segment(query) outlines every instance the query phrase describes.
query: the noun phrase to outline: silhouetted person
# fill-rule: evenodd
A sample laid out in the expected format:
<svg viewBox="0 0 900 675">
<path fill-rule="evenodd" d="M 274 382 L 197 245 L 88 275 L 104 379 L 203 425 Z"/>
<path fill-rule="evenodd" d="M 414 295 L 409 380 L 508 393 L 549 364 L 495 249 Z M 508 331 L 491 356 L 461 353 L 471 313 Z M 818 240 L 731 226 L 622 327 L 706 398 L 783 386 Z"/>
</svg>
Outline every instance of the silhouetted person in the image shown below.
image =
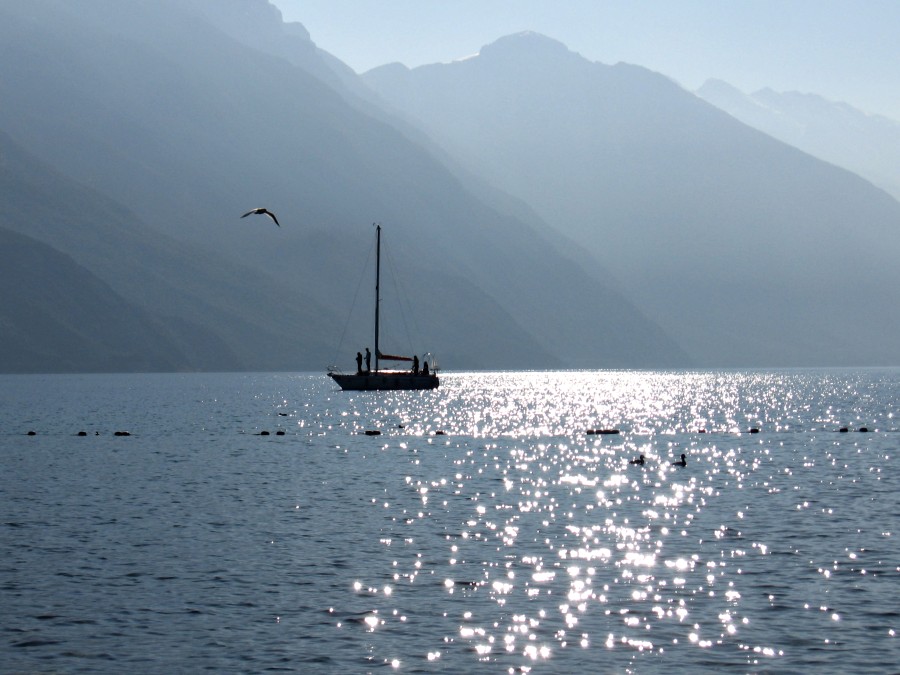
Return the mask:
<svg viewBox="0 0 900 675">
<path fill-rule="evenodd" d="M 356 356 L 357 368 L 357 372 L 359 375 L 362 371 L 362 362 L 363 358 L 361 353 L 357 352 Z"/>
<path fill-rule="evenodd" d="M 686 467 L 686 458 L 685 454 L 681 454 L 681 459 L 680 461 L 676 461 L 672 463 L 673 466 Z"/>
<path fill-rule="evenodd" d="M 367 347 L 365 351 L 366 351 L 365 356 L 366 370 L 367 372 L 371 372 L 371 353 L 368 347 Z"/>
<path fill-rule="evenodd" d="M 419 373 L 419 359 L 417 355 L 414 355 L 413 360 L 413 371 L 414 375 L 418 375 Z"/>
<path fill-rule="evenodd" d="M 629 460 L 629 464 L 639 465 L 643 466 L 645 463 L 645 458 L 643 454 L 638 457 L 640 458 Z"/>
<path fill-rule="evenodd" d="M 429 375 L 429 366 L 427 361 L 425 361 L 423 365 L 422 371 L 422 375 L 427 376 Z"/>
</svg>

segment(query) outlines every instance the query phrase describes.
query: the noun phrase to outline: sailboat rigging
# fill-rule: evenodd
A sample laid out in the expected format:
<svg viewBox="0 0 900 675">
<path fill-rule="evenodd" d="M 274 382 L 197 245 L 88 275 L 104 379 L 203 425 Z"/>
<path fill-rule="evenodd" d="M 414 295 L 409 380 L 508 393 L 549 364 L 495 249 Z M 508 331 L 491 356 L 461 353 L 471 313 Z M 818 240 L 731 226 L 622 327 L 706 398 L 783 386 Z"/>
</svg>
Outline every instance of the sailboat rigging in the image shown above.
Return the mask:
<svg viewBox="0 0 900 675">
<path fill-rule="evenodd" d="M 436 363 L 432 357 L 430 365 L 427 357 L 423 360 L 421 370 L 419 366 L 418 357 L 412 357 L 383 354 L 380 350 L 380 273 L 381 251 L 381 225 L 376 223 L 376 257 L 374 343 L 375 347 L 374 360 L 374 368 L 369 368 L 368 357 L 365 371 L 358 356 L 357 374 L 342 373 L 335 369 L 329 369 L 328 375 L 344 390 L 360 391 L 369 390 L 413 390 L 434 389 L 439 386 Z M 379 363 L 384 360 L 413 362 L 413 367 L 408 370 L 382 370 Z"/>
</svg>

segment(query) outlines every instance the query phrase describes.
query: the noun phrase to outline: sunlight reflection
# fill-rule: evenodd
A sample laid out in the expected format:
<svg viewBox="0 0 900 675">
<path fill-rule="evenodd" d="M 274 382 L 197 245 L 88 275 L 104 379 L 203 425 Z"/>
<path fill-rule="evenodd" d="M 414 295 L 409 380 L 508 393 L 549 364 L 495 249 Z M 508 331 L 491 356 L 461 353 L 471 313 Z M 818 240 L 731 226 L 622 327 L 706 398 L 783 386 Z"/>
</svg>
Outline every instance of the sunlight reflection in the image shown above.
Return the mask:
<svg viewBox="0 0 900 675">
<path fill-rule="evenodd" d="M 748 608 L 758 602 L 758 594 L 744 595 L 784 552 L 759 525 L 754 499 L 761 493 L 792 495 L 788 510 L 803 517 L 834 517 L 808 492 L 793 489 L 804 462 L 780 469 L 775 462 L 795 423 L 778 419 L 778 413 L 802 399 L 788 390 L 783 399 L 748 393 L 754 376 L 713 373 L 634 373 L 610 372 L 464 374 L 447 382 L 458 388 L 441 410 L 408 423 L 400 442 L 383 447 L 381 453 L 401 452 L 410 460 L 401 479 L 406 493 L 376 495 L 386 518 L 380 541 L 393 555 L 392 584 L 372 581 L 373 597 L 399 603 L 406 591 L 421 593 L 432 586 L 442 590 L 446 621 L 462 618 L 444 632 L 446 644 L 462 640 L 476 659 L 522 672 L 566 649 L 604 643 L 607 649 L 632 653 L 692 650 L 736 650 L 740 632 L 750 633 Z M 810 571 L 828 584 L 863 556 L 849 548 L 839 557 L 817 560 Z M 439 445 L 415 435 L 442 428 L 453 439 Z M 371 631 L 384 625 L 385 612 L 366 615 L 364 625 Z M 444 556 L 434 556 L 420 543 L 440 538 Z M 777 647 L 745 645 L 748 651 L 775 658 Z M 376 412 L 384 419 L 401 416 L 386 404 Z M 585 429 L 617 429 L 619 434 L 587 435 Z M 831 623 L 842 623 L 840 611 L 823 613 Z M 436 661 L 442 653 L 432 644 L 426 658 Z M 826 458 L 810 456 L 805 463 L 823 465 Z M 682 453 L 686 456 L 685 466 L 672 466 Z M 454 408 L 453 395 L 468 403 Z M 644 465 L 629 463 L 643 454 Z M 356 581 L 355 592 L 369 587 Z"/>
</svg>

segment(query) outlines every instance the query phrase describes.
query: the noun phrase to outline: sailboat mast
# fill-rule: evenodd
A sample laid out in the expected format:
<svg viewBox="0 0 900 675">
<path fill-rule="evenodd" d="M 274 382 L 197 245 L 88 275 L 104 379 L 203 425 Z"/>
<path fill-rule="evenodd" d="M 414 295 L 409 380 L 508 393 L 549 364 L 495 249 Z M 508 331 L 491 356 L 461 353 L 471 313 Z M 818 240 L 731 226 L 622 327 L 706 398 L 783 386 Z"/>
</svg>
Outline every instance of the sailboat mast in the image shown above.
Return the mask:
<svg viewBox="0 0 900 675">
<path fill-rule="evenodd" d="M 375 373 L 379 372 L 379 321 L 380 299 L 380 247 L 381 227 L 378 223 L 376 226 L 376 279 L 375 292 L 376 296 L 375 305 Z"/>
</svg>

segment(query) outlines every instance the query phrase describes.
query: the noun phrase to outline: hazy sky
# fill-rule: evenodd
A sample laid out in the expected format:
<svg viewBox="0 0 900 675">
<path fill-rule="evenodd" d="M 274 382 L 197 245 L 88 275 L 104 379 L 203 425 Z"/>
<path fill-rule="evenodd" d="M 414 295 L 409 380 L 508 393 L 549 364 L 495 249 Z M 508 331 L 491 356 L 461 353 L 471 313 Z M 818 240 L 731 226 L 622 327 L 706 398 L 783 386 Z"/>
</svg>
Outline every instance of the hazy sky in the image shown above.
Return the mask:
<svg viewBox="0 0 900 675">
<path fill-rule="evenodd" d="M 360 72 L 396 60 L 411 67 L 468 56 L 501 36 L 530 29 L 557 39 L 588 59 L 610 64 L 622 61 L 642 65 L 668 75 L 690 89 L 696 89 L 709 77 L 721 78 L 748 93 L 767 86 L 780 91 L 795 90 L 817 94 L 900 120 L 900 0 L 269 0 L 281 9 L 285 20 L 303 22 L 314 42 Z"/>
</svg>

